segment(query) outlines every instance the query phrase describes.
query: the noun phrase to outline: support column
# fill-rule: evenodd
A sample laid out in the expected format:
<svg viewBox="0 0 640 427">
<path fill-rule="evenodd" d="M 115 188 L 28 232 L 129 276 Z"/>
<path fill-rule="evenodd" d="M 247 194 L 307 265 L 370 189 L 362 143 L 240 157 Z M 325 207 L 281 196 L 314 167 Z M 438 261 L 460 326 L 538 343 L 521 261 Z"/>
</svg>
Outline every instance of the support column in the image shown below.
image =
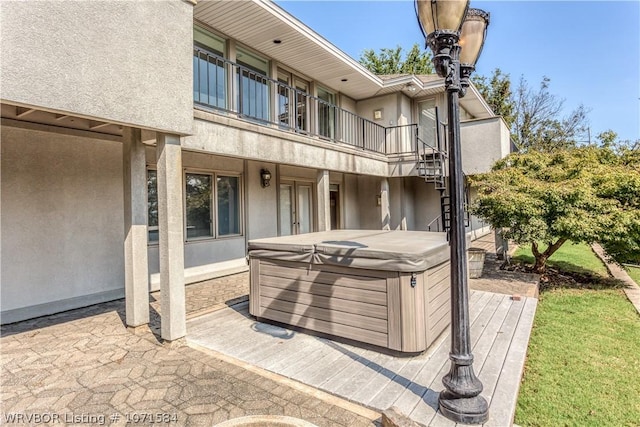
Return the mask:
<svg viewBox="0 0 640 427">
<path fill-rule="evenodd" d="M 317 174 L 317 231 L 323 231 L 330 230 L 331 228 L 330 194 L 330 185 L 329 170 L 319 170 Z"/>
<path fill-rule="evenodd" d="M 186 321 L 185 298 L 184 269 L 183 207 L 183 190 L 181 148 L 181 142 L 179 136 L 157 133 L 157 170 L 158 204 L 159 247 L 161 304 L 161 338 L 168 341 L 173 341 L 186 336 Z"/>
<path fill-rule="evenodd" d="M 136 327 L 149 323 L 149 295 L 148 272 L 147 237 L 147 203 L 146 195 L 147 185 L 145 148 L 141 140 L 141 129 L 125 128 L 123 134 L 124 229 L 125 233 L 124 248 L 125 270 L 125 309 L 127 326 Z"/>
<path fill-rule="evenodd" d="M 381 181 L 380 197 L 381 201 L 380 207 L 381 209 L 381 224 L 382 230 L 391 230 L 391 215 L 390 211 L 389 188 L 389 182 L 388 178 L 382 178 Z"/>
</svg>

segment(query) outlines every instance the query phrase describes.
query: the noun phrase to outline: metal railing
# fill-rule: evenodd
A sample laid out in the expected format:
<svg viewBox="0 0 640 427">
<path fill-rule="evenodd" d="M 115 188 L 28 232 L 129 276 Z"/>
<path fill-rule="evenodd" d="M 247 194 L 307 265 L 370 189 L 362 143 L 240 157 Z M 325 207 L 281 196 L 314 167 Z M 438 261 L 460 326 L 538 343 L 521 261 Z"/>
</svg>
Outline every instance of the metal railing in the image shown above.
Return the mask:
<svg viewBox="0 0 640 427">
<path fill-rule="evenodd" d="M 390 154 L 400 154 L 398 155 L 416 153 L 417 148 L 418 130 L 418 124 L 409 124 L 407 125 L 403 125 L 393 126 L 385 128 L 387 153 Z"/>
<path fill-rule="evenodd" d="M 350 145 L 364 150 L 387 154 L 387 129 L 378 124 L 287 84 L 270 78 L 260 72 L 230 61 L 194 45 L 194 103 L 202 107 L 233 113 L 242 118 L 267 124 L 283 129 Z"/>
</svg>

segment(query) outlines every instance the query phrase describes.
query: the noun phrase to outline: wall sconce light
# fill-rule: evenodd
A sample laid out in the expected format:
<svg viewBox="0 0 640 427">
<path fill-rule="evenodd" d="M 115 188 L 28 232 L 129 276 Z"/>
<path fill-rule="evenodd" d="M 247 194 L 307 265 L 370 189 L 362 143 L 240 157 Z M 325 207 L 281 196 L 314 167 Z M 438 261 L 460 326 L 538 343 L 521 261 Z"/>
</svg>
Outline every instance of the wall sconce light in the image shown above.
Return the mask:
<svg viewBox="0 0 640 427">
<path fill-rule="evenodd" d="M 264 189 L 265 188 L 270 186 L 270 181 L 272 177 L 270 171 L 266 169 L 262 169 L 260 175 L 261 173 L 261 185 Z"/>
<path fill-rule="evenodd" d="M 377 109 L 373 111 L 373 116 L 374 120 L 382 120 L 383 118 L 383 109 Z"/>
<path fill-rule="evenodd" d="M 376 204 L 377 206 L 381 206 L 382 204 L 382 197 L 379 193 L 376 197 Z"/>
</svg>

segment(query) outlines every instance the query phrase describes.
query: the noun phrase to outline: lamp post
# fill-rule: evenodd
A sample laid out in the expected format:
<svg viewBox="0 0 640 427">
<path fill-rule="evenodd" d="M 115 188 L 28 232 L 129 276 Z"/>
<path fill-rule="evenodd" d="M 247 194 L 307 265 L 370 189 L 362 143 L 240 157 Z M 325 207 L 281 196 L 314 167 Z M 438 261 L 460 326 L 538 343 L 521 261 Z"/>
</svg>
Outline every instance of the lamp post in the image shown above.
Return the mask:
<svg viewBox="0 0 640 427">
<path fill-rule="evenodd" d="M 416 12 L 428 46 L 434 54 L 434 66 L 439 76 L 444 77 L 447 96 L 449 153 L 450 230 L 451 294 L 451 332 L 450 371 L 443 379 L 444 388 L 439 397 L 439 409 L 443 415 L 454 421 L 469 424 L 482 424 L 488 419 L 488 403 L 480 394 L 484 387 L 473 371 L 473 357 L 470 340 L 469 303 L 465 225 L 464 220 L 464 187 L 461 156 L 459 98 L 464 96 L 469 83 L 469 76 L 473 71 L 483 45 L 489 18 L 488 14 L 478 9 L 469 9 L 469 0 L 416 0 Z"/>
</svg>

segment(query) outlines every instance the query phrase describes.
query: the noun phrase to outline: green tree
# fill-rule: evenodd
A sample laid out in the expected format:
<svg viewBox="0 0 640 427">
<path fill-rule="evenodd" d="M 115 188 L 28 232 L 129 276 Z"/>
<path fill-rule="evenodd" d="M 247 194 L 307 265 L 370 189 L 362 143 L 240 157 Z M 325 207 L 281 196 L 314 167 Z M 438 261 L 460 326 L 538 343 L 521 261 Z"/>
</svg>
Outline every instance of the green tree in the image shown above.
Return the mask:
<svg viewBox="0 0 640 427">
<path fill-rule="evenodd" d="M 479 195 L 471 209 L 473 214 L 485 219 L 495 228 L 506 229 L 506 236 L 519 244 L 530 243 L 536 260 L 534 268 L 535 272 L 545 272 L 547 259 L 567 241 L 591 243 L 600 242 L 615 261 L 622 262 L 637 259 L 640 255 L 640 155 L 637 150 L 626 148 L 619 150 L 606 147 L 587 146 L 550 152 L 531 151 L 520 154 L 512 154 L 496 163 L 491 172 L 470 178 L 479 189 Z"/>
<path fill-rule="evenodd" d="M 378 53 L 371 49 L 365 49 L 360 58 L 359 62 L 373 73 L 378 75 L 399 74 L 433 74 L 434 72 L 430 53 L 425 50 L 421 50 L 418 43 L 415 43 L 403 58 L 403 48 L 399 46 L 395 48 L 382 48 Z"/>
<path fill-rule="evenodd" d="M 510 129 L 516 116 L 514 116 L 516 108 L 514 97 L 511 87 L 510 74 L 503 74 L 499 68 L 496 68 L 490 78 L 480 75 L 472 74 L 472 80 L 477 89 L 496 115 L 501 116 Z"/>
</svg>

